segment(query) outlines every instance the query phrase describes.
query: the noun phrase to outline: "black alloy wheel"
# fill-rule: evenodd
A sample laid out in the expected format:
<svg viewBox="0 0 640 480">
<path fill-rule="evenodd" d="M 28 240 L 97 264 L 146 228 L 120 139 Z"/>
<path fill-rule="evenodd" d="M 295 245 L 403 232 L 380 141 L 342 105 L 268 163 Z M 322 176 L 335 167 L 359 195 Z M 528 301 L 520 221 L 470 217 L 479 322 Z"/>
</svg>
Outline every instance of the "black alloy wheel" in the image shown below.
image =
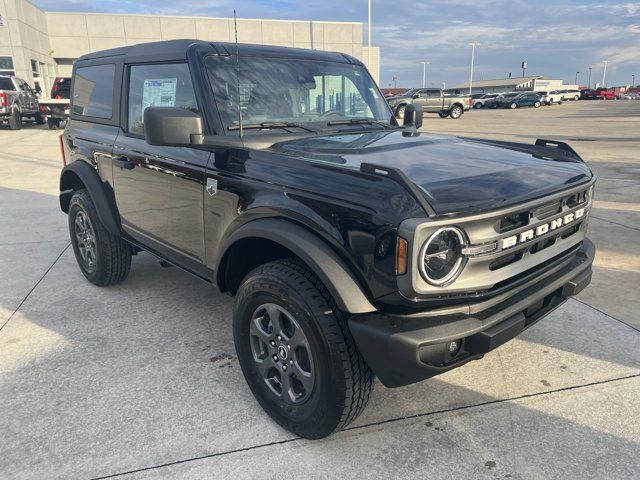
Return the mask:
<svg viewBox="0 0 640 480">
<path fill-rule="evenodd" d="M 274 303 L 266 303 L 258 307 L 252 316 L 249 331 L 249 337 L 254 362 L 264 381 L 273 394 L 285 403 L 290 405 L 299 404 L 307 400 L 313 390 L 315 379 L 314 361 L 310 351 L 309 342 L 304 332 L 293 315 L 284 308 Z"/>
<path fill-rule="evenodd" d="M 97 258 L 96 237 L 91 221 L 85 211 L 80 209 L 75 213 L 74 226 L 75 241 L 80 255 L 81 266 L 89 275 L 95 271 Z"/>
</svg>

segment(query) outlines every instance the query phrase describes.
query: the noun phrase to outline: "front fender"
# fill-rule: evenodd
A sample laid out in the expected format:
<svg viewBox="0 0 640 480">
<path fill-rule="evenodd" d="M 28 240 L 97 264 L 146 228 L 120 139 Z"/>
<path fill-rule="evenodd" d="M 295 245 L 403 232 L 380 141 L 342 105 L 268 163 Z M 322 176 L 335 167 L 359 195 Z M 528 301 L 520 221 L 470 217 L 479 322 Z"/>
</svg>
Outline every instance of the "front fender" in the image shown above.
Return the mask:
<svg viewBox="0 0 640 480">
<path fill-rule="evenodd" d="M 318 277 L 330 292 L 340 309 L 353 314 L 372 312 L 377 310 L 367 297 L 356 278 L 342 259 L 322 240 L 311 232 L 296 224 L 285 219 L 260 219 L 249 222 L 236 230 L 227 238 L 221 251 L 215 270 L 220 276 L 222 260 L 227 252 L 237 241 L 247 238 L 263 238 L 278 243 L 298 256 Z"/>
</svg>

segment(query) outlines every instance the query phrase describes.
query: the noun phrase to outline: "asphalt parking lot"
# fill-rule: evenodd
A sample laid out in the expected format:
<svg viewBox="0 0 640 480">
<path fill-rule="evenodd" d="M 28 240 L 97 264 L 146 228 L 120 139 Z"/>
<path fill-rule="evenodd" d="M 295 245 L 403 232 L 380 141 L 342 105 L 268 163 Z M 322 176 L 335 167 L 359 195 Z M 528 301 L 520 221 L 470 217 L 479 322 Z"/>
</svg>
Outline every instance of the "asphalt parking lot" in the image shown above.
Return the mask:
<svg viewBox="0 0 640 480">
<path fill-rule="evenodd" d="M 589 232 L 598 247 L 592 286 L 519 337 L 479 361 L 419 384 L 391 390 L 377 384 L 366 412 L 347 430 L 317 442 L 295 438 L 272 422 L 253 399 L 235 357 L 230 324 L 232 300 L 177 269 L 163 268 L 149 254 L 135 256 L 131 274 L 122 285 L 101 289 L 84 281 L 69 247 L 66 217 L 58 208 L 58 175 L 61 168 L 56 132 L 30 126 L 19 132 L 0 130 L 0 478 L 38 479 L 99 478 L 418 478 L 637 478 L 640 465 L 640 152 L 640 102 L 572 102 L 534 110 L 473 111 L 456 120 L 426 116 L 424 130 L 532 142 L 539 137 L 568 141 L 589 163 L 600 178 Z"/>
</svg>

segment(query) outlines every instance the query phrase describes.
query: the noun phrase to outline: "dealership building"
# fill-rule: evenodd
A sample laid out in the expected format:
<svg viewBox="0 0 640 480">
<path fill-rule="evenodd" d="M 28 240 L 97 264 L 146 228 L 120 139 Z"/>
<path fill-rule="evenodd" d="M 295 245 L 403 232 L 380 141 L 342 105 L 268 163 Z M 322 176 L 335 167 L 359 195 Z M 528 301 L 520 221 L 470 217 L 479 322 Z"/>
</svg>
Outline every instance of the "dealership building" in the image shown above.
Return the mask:
<svg viewBox="0 0 640 480">
<path fill-rule="evenodd" d="M 228 42 L 234 41 L 234 24 L 232 18 L 188 17 L 184 16 L 79 13 L 71 12 L 46 12 L 25 0 L 0 0 L 0 75 L 13 74 L 23 79 L 33 86 L 40 85 L 44 97 L 50 92 L 53 80 L 58 76 L 70 76 L 74 60 L 89 52 L 142 43 L 181 38 Z M 380 52 L 378 47 L 372 47 L 370 53 L 363 43 L 363 22 L 339 22 L 248 19 L 242 18 L 237 20 L 238 42 L 314 49 L 341 52 L 354 56 L 366 64 L 375 80 L 379 81 Z"/>
<path fill-rule="evenodd" d="M 524 77 L 513 77 L 501 79 L 487 80 L 474 80 L 472 84 L 472 94 L 491 93 L 498 93 L 512 91 L 550 91 L 570 88 L 574 85 L 564 85 L 562 80 L 547 79 L 541 76 L 526 76 Z M 453 90 L 466 93 L 469 91 L 469 81 L 455 85 Z"/>
</svg>

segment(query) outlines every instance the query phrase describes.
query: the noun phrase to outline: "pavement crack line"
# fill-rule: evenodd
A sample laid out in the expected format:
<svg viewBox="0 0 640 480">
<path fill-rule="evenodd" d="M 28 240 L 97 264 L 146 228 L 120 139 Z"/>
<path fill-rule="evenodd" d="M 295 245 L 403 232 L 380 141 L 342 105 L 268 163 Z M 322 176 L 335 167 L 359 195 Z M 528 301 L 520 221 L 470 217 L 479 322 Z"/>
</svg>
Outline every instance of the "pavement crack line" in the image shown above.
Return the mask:
<svg viewBox="0 0 640 480">
<path fill-rule="evenodd" d="M 593 215 L 591 215 L 591 219 L 592 218 L 608 223 L 616 225 L 621 227 L 630 229 L 636 231 L 640 231 L 640 228 L 622 224 L 617 222 L 606 219 Z"/>
<path fill-rule="evenodd" d="M 508 398 L 492 400 L 475 404 L 428 412 L 419 413 L 400 417 L 396 417 L 380 421 L 347 428 L 341 431 L 361 430 L 371 427 L 393 423 L 440 414 L 466 410 L 474 408 L 514 401 L 524 399 L 547 396 L 558 393 L 633 379 L 640 378 L 640 373 L 616 378 L 592 382 L 586 384 L 564 387 L 543 392 L 530 393 Z M 195 461 L 213 458 L 291 443 L 300 440 L 305 440 L 299 436 L 287 439 L 220 452 L 192 457 L 156 465 L 125 471 L 103 476 L 93 477 L 89 480 L 102 480 L 154 470 L 178 465 Z"/>
<path fill-rule="evenodd" d="M 592 309 L 628 327 L 640 333 L 640 329 L 637 328 L 629 324 L 624 321 L 613 316 L 593 306 L 588 304 L 581 300 L 575 297 L 572 297 L 572 300 L 576 301 L 587 307 Z"/>
<path fill-rule="evenodd" d="M 29 291 L 16 308 L 9 317 L 0 327 L 0 333 L 6 325 L 11 321 L 14 316 L 20 309 L 25 302 L 50 271 L 55 265 L 61 257 L 72 244 L 68 243 L 40 278 Z"/>
</svg>

